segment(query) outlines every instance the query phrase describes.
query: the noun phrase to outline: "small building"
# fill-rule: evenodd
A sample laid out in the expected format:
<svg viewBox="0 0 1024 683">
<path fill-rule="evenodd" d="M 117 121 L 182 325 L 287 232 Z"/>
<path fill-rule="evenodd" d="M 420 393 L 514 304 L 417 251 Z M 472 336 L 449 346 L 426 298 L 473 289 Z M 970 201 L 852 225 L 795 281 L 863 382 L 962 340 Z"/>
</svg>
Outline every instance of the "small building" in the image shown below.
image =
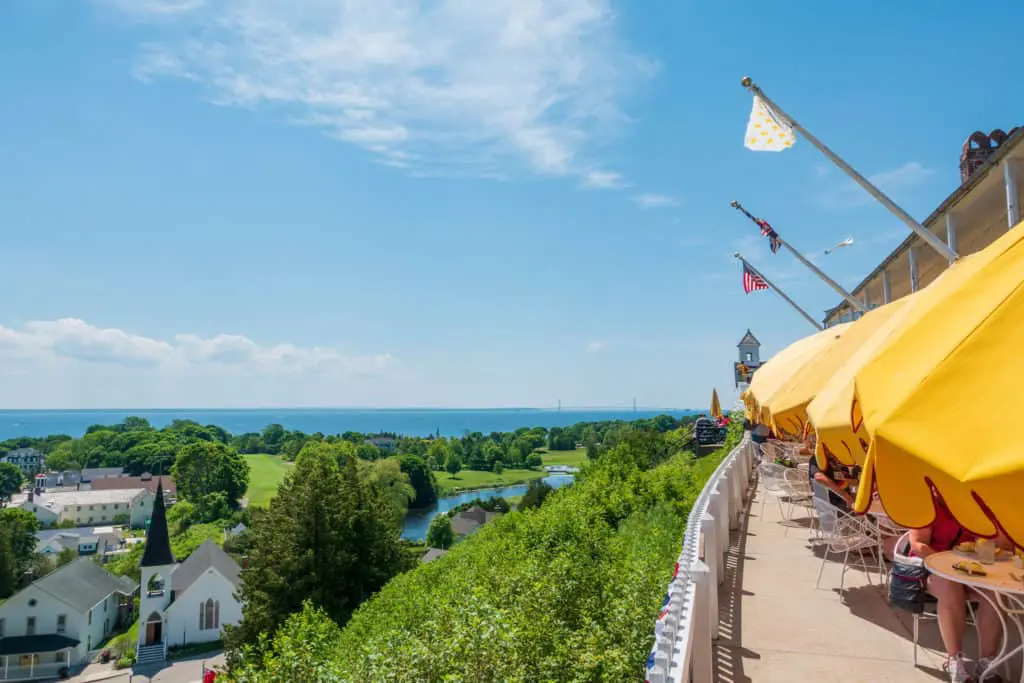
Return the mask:
<svg viewBox="0 0 1024 683">
<path fill-rule="evenodd" d="M 421 557 L 421 563 L 429 563 L 447 554 L 449 550 L 435 548 L 431 548 Z"/>
<path fill-rule="evenodd" d="M 49 491 L 42 493 L 29 492 L 12 497 L 11 506 L 27 510 L 33 513 L 44 527 L 67 522 L 74 526 L 81 526 L 125 523 L 134 528 L 143 528 L 152 511 L 154 496 L 148 489 L 134 489 Z"/>
<path fill-rule="evenodd" d="M 140 622 L 136 661 L 141 664 L 165 660 L 168 647 L 221 640 L 223 624 L 238 624 L 241 619 L 241 605 L 236 595 L 241 582 L 239 565 L 213 541 L 207 540 L 181 564 L 176 561 L 170 546 L 162 487 L 158 483 L 151 521 L 141 562 Z"/>
<path fill-rule="evenodd" d="M 106 468 L 90 468 L 82 469 L 79 473 L 79 480 L 88 482 L 111 477 L 121 477 L 124 473 L 124 469 L 117 467 L 108 467 Z"/>
<path fill-rule="evenodd" d="M 0 457 L 0 461 L 14 465 L 20 468 L 25 475 L 32 476 L 41 470 L 44 462 L 44 455 L 38 449 L 32 448 L 18 448 L 10 451 L 5 455 Z"/>
<path fill-rule="evenodd" d="M 481 526 L 491 521 L 501 513 L 489 512 L 478 506 L 474 506 L 451 517 L 451 523 L 454 534 L 462 536 L 468 535 L 475 531 Z"/>
<path fill-rule="evenodd" d="M 0 680 L 26 680 L 38 678 L 56 678 L 60 669 L 84 663 L 87 659 L 89 651 L 96 647 L 118 628 L 128 623 L 133 596 L 138 584 L 126 577 L 116 577 L 88 558 L 81 558 L 36 581 L 0 605 Z"/>
<path fill-rule="evenodd" d="M 386 452 L 393 452 L 397 446 L 397 437 L 390 435 L 376 435 L 370 437 L 365 440 L 365 443 L 372 445 Z"/>
<path fill-rule="evenodd" d="M 125 475 L 97 478 L 90 481 L 90 489 L 94 491 L 144 488 L 155 495 L 158 480 L 150 473 L 146 472 L 139 476 L 133 476 Z M 176 483 L 172 477 L 161 477 L 160 481 L 166 498 L 176 499 Z"/>
<path fill-rule="evenodd" d="M 54 556 L 59 555 L 63 549 L 72 549 L 80 555 L 103 554 L 118 550 L 122 545 L 122 536 L 120 527 L 103 526 L 105 527 L 86 527 L 62 529 L 48 529 L 37 532 L 37 551 L 45 555 Z"/>
<path fill-rule="evenodd" d="M 736 388 L 749 385 L 756 370 L 761 366 L 760 353 L 760 343 L 748 327 L 748 329 L 737 345 L 738 351 L 738 360 L 734 365 L 734 378 Z"/>
</svg>

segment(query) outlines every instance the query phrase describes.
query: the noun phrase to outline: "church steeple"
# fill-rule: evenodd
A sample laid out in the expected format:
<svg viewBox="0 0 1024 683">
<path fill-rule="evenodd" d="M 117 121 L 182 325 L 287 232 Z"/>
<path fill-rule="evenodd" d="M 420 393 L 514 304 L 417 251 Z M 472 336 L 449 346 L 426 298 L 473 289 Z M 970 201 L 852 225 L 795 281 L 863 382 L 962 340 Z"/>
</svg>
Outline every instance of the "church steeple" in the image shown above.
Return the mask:
<svg viewBox="0 0 1024 683">
<path fill-rule="evenodd" d="M 176 562 L 171 549 L 167 524 L 165 505 L 162 486 L 162 480 L 158 481 L 152 514 L 140 567 L 152 567 L 172 565 Z"/>
</svg>

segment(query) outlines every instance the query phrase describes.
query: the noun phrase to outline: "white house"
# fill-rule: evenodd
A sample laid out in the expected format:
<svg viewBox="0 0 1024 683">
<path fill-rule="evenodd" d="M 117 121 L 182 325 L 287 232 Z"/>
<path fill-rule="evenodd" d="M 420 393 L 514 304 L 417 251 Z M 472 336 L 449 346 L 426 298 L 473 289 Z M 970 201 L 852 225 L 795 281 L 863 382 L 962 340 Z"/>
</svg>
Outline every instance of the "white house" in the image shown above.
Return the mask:
<svg viewBox="0 0 1024 683">
<path fill-rule="evenodd" d="M 145 488 L 129 489 L 52 491 L 38 494 L 31 492 L 12 496 L 11 505 L 33 512 L 42 525 L 48 526 L 63 522 L 69 522 L 77 526 L 99 525 L 117 523 L 127 514 L 129 525 L 134 528 L 143 528 L 152 513 L 154 494 Z"/>
<path fill-rule="evenodd" d="M 158 485 L 145 547 L 141 562 L 140 621 L 137 660 L 140 664 L 163 660 L 169 647 L 217 640 L 221 638 L 223 624 L 237 624 L 241 619 L 241 606 L 235 594 L 240 584 L 240 566 L 212 540 L 207 540 L 183 564 L 176 561 L 170 546 L 162 487 Z"/>
<path fill-rule="evenodd" d="M 98 646 L 127 616 L 137 584 L 127 577 L 116 577 L 88 558 L 80 558 L 33 583 L 0 605 L 0 681 L 55 677 L 60 668 L 81 664 L 86 660 L 88 651 Z"/>
<path fill-rule="evenodd" d="M 17 466 L 27 475 L 33 475 L 41 469 L 44 459 L 43 454 L 38 450 L 34 448 L 18 448 L 10 451 L 4 456 L 0 458 L 0 462 L 6 462 Z"/>
</svg>

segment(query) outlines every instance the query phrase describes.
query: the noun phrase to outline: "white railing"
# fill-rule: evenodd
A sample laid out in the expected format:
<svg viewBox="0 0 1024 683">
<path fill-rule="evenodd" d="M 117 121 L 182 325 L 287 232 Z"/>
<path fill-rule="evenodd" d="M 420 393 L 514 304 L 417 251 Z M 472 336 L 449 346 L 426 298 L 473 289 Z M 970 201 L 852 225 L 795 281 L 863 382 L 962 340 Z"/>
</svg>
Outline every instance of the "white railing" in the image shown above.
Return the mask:
<svg viewBox="0 0 1024 683">
<path fill-rule="evenodd" d="M 655 626 L 655 643 L 647 663 L 646 679 L 647 683 L 705 683 L 713 680 L 713 663 L 712 640 L 717 639 L 719 628 L 718 586 L 724 582 L 730 530 L 739 528 L 753 472 L 755 446 L 746 433 L 743 440 L 726 456 L 712 475 L 691 508 L 674 576 L 669 585 L 664 605 Z"/>
</svg>

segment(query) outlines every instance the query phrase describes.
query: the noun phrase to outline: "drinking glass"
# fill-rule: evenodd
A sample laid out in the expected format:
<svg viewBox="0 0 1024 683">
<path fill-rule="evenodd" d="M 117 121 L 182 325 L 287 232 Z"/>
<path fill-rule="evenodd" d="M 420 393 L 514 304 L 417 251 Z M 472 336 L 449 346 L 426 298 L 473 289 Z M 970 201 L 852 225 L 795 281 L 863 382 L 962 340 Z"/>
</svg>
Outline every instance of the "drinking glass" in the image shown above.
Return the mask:
<svg viewBox="0 0 1024 683">
<path fill-rule="evenodd" d="M 994 564 L 996 557 L 996 546 L 994 542 L 988 539 L 978 539 L 975 545 L 976 553 L 979 561 L 983 564 Z"/>
</svg>

